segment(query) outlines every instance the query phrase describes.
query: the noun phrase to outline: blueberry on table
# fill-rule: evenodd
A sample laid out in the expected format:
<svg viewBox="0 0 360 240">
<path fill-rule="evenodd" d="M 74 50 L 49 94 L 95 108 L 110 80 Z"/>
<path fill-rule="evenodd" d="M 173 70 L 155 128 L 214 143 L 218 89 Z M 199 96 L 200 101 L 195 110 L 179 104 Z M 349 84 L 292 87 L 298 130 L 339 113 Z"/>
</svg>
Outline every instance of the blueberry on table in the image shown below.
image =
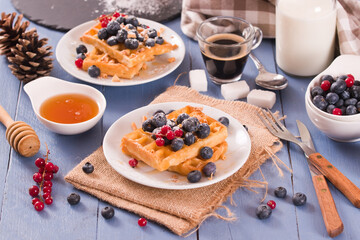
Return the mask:
<svg viewBox="0 0 360 240">
<path fill-rule="evenodd" d="M 357 110 L 360 114 L 360 100 L 356 105 Z"/>
<path fill-rule="evenodd" d="M 87 162 L 83 165 L 82 170 L 87 174 L 89 174 L 93 172 L 94 170 L 94 166 L 89 162 Z"/>
<path fill-rule="evenodd" d="M 339 79 L 344 80 L 349 77 L 346 75 L 341 75 L 337 77 L 337 81 Z"/>
<path fill-rule="evenodd" d="M 335 105 L 335 107 L 339 108 L 343 106 L 344 104 L 344 100 L 343 99 L 339 99 L 334 105 Z"/>
<path fill-rule="evenodd" d="M 346 107 L 346 109 L 345 114 L 348 115 L 353 115 L 357 113 L 358 113 L 357 110 L 357 109 L 354 105 L 350 105 Z"/>
<path fill-rule="evenodd" d="M 120 29 L 122 30 L 119 30 L 116 36 L 117 39 L 119 43 L 123 43 L 127 38 L 128 32 L 124 29 Z"/>
<path fill-rule="evenodd" d="M 256 210 L 256 214 L 259 219 L 265 219 L 269 218 L 272 212 L 272 210 L 269 206 L 265 204 L 262 204 L 258 206 Z"/>
<path fill-rule="evenodd" d="M 156 44 L 162 45 L 164 43 L 164 39 L 160 36 L 156 37 L 155 40 Z"/>
<path fill-rule="evenodd" d="M 100 76 L 100 70 L 97 66 L 93 65 L 88 68 L 88 73 L 90 76 L 91 77 L 95 78 Z"/>
<path fill-rule="evenodd" d="M 108 34 L 111 36 L 116 35 L 119 30 L 120 30 L 120 26 L 119 22 L 118 22 L 114 20 L 113 20 L 109 22 L 106 29 Z"/>
<path fill-rule="evenodd" d="M 190 183 L 195 183 L 200 181 L 202 176 L 201 177 L 201 172 L 197 170 L 193 170 L 195 171 L 190 171 L 192 172 L 188 173 L 187 178 Z"/>
<path fill-rule="evenodd" d="M 144 42 L 144 37 L 140 35 L 138 35 L 137 38 L 138 41 L 143 42 Z"/>
<path fill-rule="evenodd" d="M 326 108 L 328 104 L 324 97 L 321 95 L 317 95 L 313 98 L 313 102 L 315 106 L 321 110 L 323 110 L 323 112 Z"/>
<path fill-rule="evenodd" d="M 137 39 L 133 38 L 129 38 L 125 40 L 125 47 L 129 49 L 137 49 L 139 45 L 139 43 Z"/>
<path fill-rule="evenodd" d="M 281 187 L 277 187 L 274 191 L 275 196 L 279 198 L 285 198 L 287 194 L 287 192 L 286 188 L 279 186 Z"/>
<path fill-rule="evenodd" d="M 208 163 L 203 167 L 202 171 L 206 177 L 211 177 L 215 175 L 216 171 L 216 166 L 214 162 L 210 162 Z"/>
<path fill-rule="evenodd" d="M 228 118 L 223 116 L 224 117 L 221 117 L 217 120 L 225 126 L 228 127 L 229 125 L 229 119 Z"/>
<path fill-rule="evenodd" d="M 194 135 L 192 134 L 194 133 L 188 132 L 185 134 L 184 141 L 184 143 L 188 146 L 193 145 L 191 144 L 195 143 L 196 140 Z"/>
<path fill-rule="evenodd" d="M 152 123 L 157 129 L 157 127 L 161 127 L 167 123 L 167 119 L 165 114 L 160 112 L 160 113 L 155 114 L 152 119 Z"/>
<path fill-rule="evenodd" d="M 76 193 L 71 193 L 67 198 L 68 203 L 71 205 L 75 205 L 79 203 L 80 201 L 80 195 Z"/>
<path fill-rule="evenodd" d="M 333 83 L 330 88 L 330 91 L 335 93 L 340 94 L 344 91 L 346 90 L 347 86 L 346 87 L 346 83 L 343 79 L 339 79 Z"/>
<path fill-rule="evenodd" d="M 118 44 L 118 41 L 116 36 L 112 36 L 107 39 L 107 44 L 110 46 L 114 46 L 114 45 Z"/>
<path fill-rule="evenodd" d="M 203 139 L 209 136 L 210 132 L 210 126 L 206 123 L 201 123 L 200 125 L 199 123 L 198 130 L 195 132 L 198 138 Z"/>
<path fill-rule="evenodd" d="M 153 113 L 153 116 L 159 113 L 164 113 L 162 114 L 166 115 L 164 111 L 160 109 L 156 111 Z"/>
<path fill-rule="evenodd" d="M 213 156 L 213 152 L 212 148 L 208 147 L 205 147 L 201 148 L 200 152 L 200 156 L 204 159 L 209 159 Z"/>
<path fill-rule="evenodd" d="M 195 117 L 190 117 L 186 119 L 182 122 L 182 128 L 187 132 L 194 132 L 198 130 L 198 127 L 200 124 L 199 120 Z"/>
<path fill-rule="evenodd" d="M 155 46 L 155 40 L 152 38 L 148 38 L 145 42 L 145 46 L 151 47 Z"/>
<path fill-rule="evenodd" d="M 124 23 L 125 23 L 125 18 L 121 16 L 120 15 L 117 19 L 116 17 L 116 20 L 119 24 Z"/>
<path fill-rule="evenodd" d="M 83 54 L 87 53 L 87 49 L 85 45 L 81 44 L 76 48 L 76 53 L 78 54 L 81 53 L 85 53 Z"/>
<path fill-rule="evenodd" d="M 129 17 L 125 18 L 125 23 L 127 24 L 131 24 L 136 27 L 139 26 L 139 22 L 137 18 L 134 16 L 127 16 Z"/>
<path fill-rule="evenodd" d="M 340 98 L 344 100 L 349 99 L 351 95 L 350 94 L 349 90 L 346 90 L 340 94 Z"/>
<path fill-rule="evenodd" d="M 145 120 L 142 124 L 142 127 L 143 131 L 148 132 L 154 132 L 152 131 L 156 128 L 155 127 L 152 123 L 152 120 L 150 119 Z"/>
<path fill-rule="evenodd" d="M 182 124 L 182 123 L 184 120 L 189 118 L 190 117 L 187 113 L 183 113 L 179 115 L 178 116 L 176 120 L 177 125 L 178 124 Z"/>
<path fill-rule="evenodd" d="M 305 194 L 298 192 L 299 193 L 295 193 L 292 199 L 294 205 L 297 206 L 301 206 L 305 204 L 307 200 L 307 198 Z"/>
<path fill-rule="evenodd" d="M 360 99 L 360 86 L 353 85 L 353 86 L 349 88 L 349 90 L 351 97 L 355 98 Z"/>
<path fill-rule="evenodd" d="M 312 88 L 311 91 L 311 96 L 314 97 L 318 95 L 322 95 L 324 93 L 323 89 L 319 86 L 316 86 Z"/>
<path fill-rule="evenodd" d="M 157 37 L 157 31 L 154 29 L 152 28 L 148 30 L 147 34 L 149 38 L 153 38 Z"/>
<path fill-rule="evenodd" d="M 360 81 L 359 80 L 355 80 L 354 83 L 355 86 L 360 86 Z"/>
<path fill-rule="evenodd" d="M 107 206 L 105 207 L 101 210 L 101 214 L 105 219 L 109 219 L 113 217 L 115 213 L 114 209 L 111 207 Z"/>
<path fill-rule="evenodd" d="M 323 75 L 322 77 L 321 75 L 320 81 L 322 82 L 326 80 L 327 80 L 331 83 L 333 83 L 335 81 L 333 77 L 330 75 Z"/>
<path fill-rule="evenodd" d="M 347 106 L 352 105 L 356 105 L 357 101 L 358 102 L 356 98 L 350 98 L 346 100 L 345 99 L 344 105 Z"/>
<path fill-rule="evenodd" d="M 328 94 L 327 92 L 326 98 L 325 98 L 328 103 L 331 104 L 335 104 L 339 99 L 339 95 L 335 93 L 331 92 L 329 92 Z"/>
<path fill-rule="evenodd" d="M 331 114 L 333 113 L 333 111 L 336 107 L 337 106 L 330 104 L 332 105 L 328 105 L 326 109 L 327 112 Z"/>
<path fill-rule="evenodd" d="M 176 152 L 177 151 L 181 149 L 183 147 L 184 143 L 183 139 L 179 138 L 174 138 L 176 139 L 173 139 L 171 143 L 171 147 L 172 151 Z"/>
<path fill-rule="evenodd" d="M 104 40 L 102 39 L 106 39 L 108 38 L 108 34 L 106 28 L 103 28 L 99 30 L 97 35 L 99 39 Z"/>
</svg>

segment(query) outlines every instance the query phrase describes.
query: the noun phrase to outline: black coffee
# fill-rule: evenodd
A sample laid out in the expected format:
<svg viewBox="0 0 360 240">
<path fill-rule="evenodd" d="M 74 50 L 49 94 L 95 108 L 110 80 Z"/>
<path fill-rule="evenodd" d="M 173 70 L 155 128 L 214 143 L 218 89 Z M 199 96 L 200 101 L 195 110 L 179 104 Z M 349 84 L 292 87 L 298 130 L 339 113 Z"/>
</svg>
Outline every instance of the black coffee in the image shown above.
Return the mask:
<svg viewBox="0 0 360 240">
<path fill-rule="evenodd" d="M 238 76 L 242 73 L 247 60 L 248 54 L 246 46 L 241 45 L 234 47 L 229 45 L 244 42 L 244 40 L 241 36 L 229 33 L 223 34 L 217 34 L 210 37 L 206 39 L 207 42 L 211 42 L 221 45 L 219 46 L 206 46 L 202 54 L 208 73 L 213 76 L 220 79 L 232 79 Z"/>
</svg>

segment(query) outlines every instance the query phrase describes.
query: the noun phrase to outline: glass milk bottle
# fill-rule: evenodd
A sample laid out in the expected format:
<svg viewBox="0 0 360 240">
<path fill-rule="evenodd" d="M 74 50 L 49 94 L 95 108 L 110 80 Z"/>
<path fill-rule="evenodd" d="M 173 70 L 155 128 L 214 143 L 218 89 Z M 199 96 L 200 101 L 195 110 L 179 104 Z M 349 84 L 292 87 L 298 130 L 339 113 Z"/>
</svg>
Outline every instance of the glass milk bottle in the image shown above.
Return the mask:
<svg viewBox="0 0 360 240">
<path fill-rule="evenodd" d="M 330 65 L 334 57 L 335 45 L 336 15 L 336 0 L 277 0 L 276 7 L 276 60 L 279 67 L 286 72 L 292 74 L 300 76 L 310 76 L 318 74 Z"/>
</svg>

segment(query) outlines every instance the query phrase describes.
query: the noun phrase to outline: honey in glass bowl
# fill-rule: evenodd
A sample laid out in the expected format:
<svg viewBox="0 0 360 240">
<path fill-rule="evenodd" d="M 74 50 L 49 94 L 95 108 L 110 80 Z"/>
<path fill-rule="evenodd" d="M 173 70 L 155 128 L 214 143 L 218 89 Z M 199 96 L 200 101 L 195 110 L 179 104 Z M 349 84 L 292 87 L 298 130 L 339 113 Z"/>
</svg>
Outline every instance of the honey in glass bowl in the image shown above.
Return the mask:
<svg viewBox="0 0 360 240">
<path fill-rule="evenodd" d="M 40 115 L 47 120 L 52 121 L 57 123 L 70 124 L 84 122 L 91 119 L 97 115 L 99 111 L 99 107 L 96 101 L 86 95 L 74 93 L 68 94 L 62 94 L 51 97 L 46 100 L 41 104 L 40 109 Z"/>
</svg>

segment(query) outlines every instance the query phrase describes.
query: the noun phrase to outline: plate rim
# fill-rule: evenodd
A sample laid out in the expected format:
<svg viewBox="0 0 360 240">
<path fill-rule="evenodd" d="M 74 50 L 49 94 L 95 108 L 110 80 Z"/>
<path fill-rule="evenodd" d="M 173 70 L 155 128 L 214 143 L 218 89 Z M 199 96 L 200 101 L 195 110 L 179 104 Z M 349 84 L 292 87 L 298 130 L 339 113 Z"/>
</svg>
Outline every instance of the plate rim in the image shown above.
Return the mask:
<svg viewBox="0 0 360 240">
<path fill-rule="evenodd" d="M 90 77 L 86 78 L 78 75 L 71 69 L 68 69 L 62 60 L 62 54 L 59 47 L 68 45 L 66 40 L 72 34 L 80 29 L 85 26 L 90 25 L 96 24 L 96 20 L 91 20 L 78 25 L 73 28 L 64 34 L 58 42 L 56 46 L 55 53 L 57 62 L 58 62 L 62 69 L 73 77 L 80 80 L 85 82 L 102 86 L 122 87 L 133 86 L 144 84 L 155 81 L 161 79 L 165 77 L 174 71 L 180 66 L 183 61 L 185 57 L 186 49 L 183 39 L 174 30 L 167 26 L 161 23 L 147 19 L 138 17 L 140 22 L 149 22 L 146 24 L 150 25 L 154 24 L 158 24 L 163 28 L 170 33 L 170 35 L 177 39 L 178 43 L 177 42 L 178 48 L 174 50 L 180 51 L 179 54 L 180 60 L 172 67 L 164 72 L 146 80 L 137 80 L 133 81 L 133 80 L 126 79 L 122 82 L 101 81 L 101 80 L 95 77 L 93 81 Z"/>
<path fill-rule="evenodd" d="M 107 131 L 103 139 L 103 150 L 105 158 L 108 163 L 116 172 L 124 177 L 129 180 L 145 186 L 161 189 L 176 190 L 181 190 L 194 189 L 209 186 L 216 183 L 220 182 L 230 177 L 240 170 L 248 160 L 251 153 L 252 144 L 251 139 L 248 133 L 241 123 L 235 118 L 229 114 L 219 109 L 203 104 L 187 102 L 165 102 L 163 103 L 158 103 L 144 106 L 133 110 L 125 114 L 119 118 L 114 122 L 112 124 Z M 156 108 L 157 106 L 161 106 L 171 104 L 175 104 L 173 103 L 179 104 L 184 106 L 189 105 L 201 107 L 205 107 L 210 109 L 214 109 L 224 114 L 224 116 L 230 116 L 234 120 L 238 122 L 240 127 L 245 134 L 249 145 L 246 152 L 245 157 L 246 157 L 243 163 L 229 172 L 226 176 L 215 181 L 193 183 L 186 185 L 171 185 L 165 184 L 165 186 L 160 186 L 132 178 L 125 174 L 120 173 L 113 165 L 112 161 L 108 160 L 109 155 L 108 150 L 109 147 L 104 143 L 106 143 L 112 128 L 114 128 L 124 118 L 136 111 L 146 110 L 149 106 Z M 178 174 L 177 172 L 173 174 Z M 120 146 L 119 149 L 121 151 Z"/>
</svg>

